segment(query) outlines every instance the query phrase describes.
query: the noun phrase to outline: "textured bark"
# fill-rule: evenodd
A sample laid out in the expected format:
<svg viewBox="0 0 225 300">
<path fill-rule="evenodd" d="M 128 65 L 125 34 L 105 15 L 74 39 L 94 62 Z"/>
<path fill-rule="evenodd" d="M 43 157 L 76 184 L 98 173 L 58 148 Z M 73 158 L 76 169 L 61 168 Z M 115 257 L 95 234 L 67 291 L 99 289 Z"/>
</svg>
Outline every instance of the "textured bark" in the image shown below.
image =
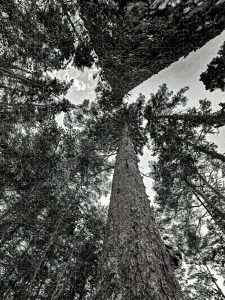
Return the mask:
<svg viewBox="0 0 225 300">
<path fill-rule="evenodd" d="M 174 276 L 167 252 L 158 232 L 150 205 L 140 173 L 138 169 L 137 159 L 128 131 L 126 124 L 122 134 L 118 151 L 114 173 L 108 218 L 103 253 L 99 268 L 97 291 L 94 300 L 165 300 L 179 300 L 183 299 L 177 282 Z"/>
</svg>

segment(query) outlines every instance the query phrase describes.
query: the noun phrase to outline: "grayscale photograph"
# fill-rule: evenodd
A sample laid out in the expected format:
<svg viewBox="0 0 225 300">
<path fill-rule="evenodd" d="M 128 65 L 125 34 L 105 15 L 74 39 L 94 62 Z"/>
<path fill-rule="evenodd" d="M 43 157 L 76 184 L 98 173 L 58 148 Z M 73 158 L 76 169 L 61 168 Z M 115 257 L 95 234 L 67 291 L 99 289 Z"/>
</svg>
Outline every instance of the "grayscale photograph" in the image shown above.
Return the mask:
<svg viewBox="0 0 225 300">
<path fill-rule="evenodd" d="M 0 0 L 0 300 L 225 300 L 225 0 Z"/>
</svg>

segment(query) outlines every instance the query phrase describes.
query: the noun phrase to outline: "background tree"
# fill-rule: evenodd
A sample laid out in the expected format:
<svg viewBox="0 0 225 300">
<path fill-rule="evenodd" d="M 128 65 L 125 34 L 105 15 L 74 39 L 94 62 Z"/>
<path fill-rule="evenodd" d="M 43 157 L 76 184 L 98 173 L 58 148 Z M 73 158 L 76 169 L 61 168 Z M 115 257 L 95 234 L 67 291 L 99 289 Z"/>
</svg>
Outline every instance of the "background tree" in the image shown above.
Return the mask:
<svg viewBox="0 0 225 300">
<path fill-rule="evenodd" d="M 1 287 L 0 291 L 2 299 L 43 299 L 47 297 L 51 299 L 64 299 L 65 295 L 72 299 L 76 296 L 82 299 L 90 292 L 95 280 L 96 267 L 101 245 L 104 223 L 104 211 L 96 204 L 96 200 L 107 191 L 107 174 L 112 167 L 102 154 L 98 154 L 91 145 L 85 143 L 83 134 L 77 130 L 64 130 L 58 127 L 55 122 L 48 123 L 34 129 L 29 127 L 24 129 L 14 127 L 14 136 L 9 132 L 7 146 L 2 153 L 1 178 L 1 221 L 0 225 L 1 237 L 0 244 L 1 258 Z M 102 169 L 105 164 L 104 173 Z"/>
</svg>

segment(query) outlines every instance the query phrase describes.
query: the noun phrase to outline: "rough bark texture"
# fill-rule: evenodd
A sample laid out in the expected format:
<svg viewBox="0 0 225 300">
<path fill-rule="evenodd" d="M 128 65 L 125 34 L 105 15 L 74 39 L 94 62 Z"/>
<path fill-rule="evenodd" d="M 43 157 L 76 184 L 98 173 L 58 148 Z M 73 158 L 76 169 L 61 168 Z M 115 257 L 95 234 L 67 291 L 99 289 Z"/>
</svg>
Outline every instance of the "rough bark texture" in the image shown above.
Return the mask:
<svg viewBox="0 0 225 300">
<path fill-rule="evenodd" d="M 99 268 L 97 291 L 94 300 L 165 300 L 179 300 L 183 299 L 172 269 L 167 252 L 158 232 L 150 205 L 141 176 L 138 169 L 137 160 L 130 137 L 129 136 L 127 126 L 125 126 L 121 139 L 116 161 L 110 203 L 103 253 Z"/>
<path fill-rule="evenodd" d="M 197 50 L 210 40 L 221 33 L 225 28 L 225 0 L 153 0 L 101 1 L 85 1 L 79 0 L 81 3 L 81 14 L 91 39 L 94 48 L 99 58 L 99 62 L 114 93 L 114 101 L 119 101 L 125 94 L 145 80 L 156 74 L 170 65 L 181 57 L 186 56 L 192 51 Z M 122 12 L 118 4 L 123 3 Z"/>
</svg>

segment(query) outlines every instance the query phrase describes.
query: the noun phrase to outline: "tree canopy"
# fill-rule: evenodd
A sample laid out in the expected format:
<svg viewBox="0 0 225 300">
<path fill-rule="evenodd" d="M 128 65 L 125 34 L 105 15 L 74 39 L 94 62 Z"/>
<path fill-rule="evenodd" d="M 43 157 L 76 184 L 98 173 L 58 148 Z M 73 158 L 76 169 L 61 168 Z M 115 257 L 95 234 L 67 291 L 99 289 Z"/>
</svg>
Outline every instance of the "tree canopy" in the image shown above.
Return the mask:
<svg viewBox="0 0 225 300">
<path fill-rule="evenodd" d="M 80 0 L 80 14 L 88 31 L 93 48 L 98 57 L 98 63 L 101 68 L 105 79 L 111 88 L 112 95 L 111 100 L 116 104 L 120 103 L 121 99 L 131 90 L 147 79 L 164 69 L 180 58 L 188 55 L 190 52 L 195 51 L 204 45 L 210 40 L 221 33 L 225 27 L 224 11 L 225 5 L 224 1 L 177 0 L 125 1 L 96 1 L 92 0 L 87 2 Z"/>
</svg>

